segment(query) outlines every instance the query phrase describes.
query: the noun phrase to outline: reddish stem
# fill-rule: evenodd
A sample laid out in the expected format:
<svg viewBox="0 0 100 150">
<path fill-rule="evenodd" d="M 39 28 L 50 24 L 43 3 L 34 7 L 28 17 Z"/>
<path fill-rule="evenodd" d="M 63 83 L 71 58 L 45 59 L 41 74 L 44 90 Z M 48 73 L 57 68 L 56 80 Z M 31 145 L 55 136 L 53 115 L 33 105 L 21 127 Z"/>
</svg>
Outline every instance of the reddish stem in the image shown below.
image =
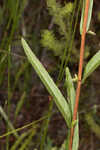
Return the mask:
<svg viewBox="0 0 100 150">
<path fill-rule="evenodd" d="M 79 100 L 81 85 L 82 73 L 83 63 L 84 51 L 85 43 L 86 29 L 88 17 L 89 3 L 90 0 L 86 0 L 85 8 L 84 19 L 83 25 L 83 29 L 81 37 L 81 41 L 80 54 L 79 68 L 78 73 L 78 80 L 76 92 L 75 104 L 74 108 L 73 117 L 73 122 L 77 119 L 77 115 L 79 102 Z M 70 135 L 69 150 L 72 150 L 73 139 L 74 131 L 75 126 L 72 126 Z"/>
</svg>

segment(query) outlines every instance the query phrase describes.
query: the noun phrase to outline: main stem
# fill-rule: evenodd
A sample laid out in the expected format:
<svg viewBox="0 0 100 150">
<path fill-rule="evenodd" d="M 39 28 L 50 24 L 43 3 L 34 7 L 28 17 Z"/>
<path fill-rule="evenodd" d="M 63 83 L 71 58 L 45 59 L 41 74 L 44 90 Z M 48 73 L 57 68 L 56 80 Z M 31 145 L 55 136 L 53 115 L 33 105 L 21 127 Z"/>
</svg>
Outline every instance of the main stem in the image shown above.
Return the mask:
<svg viewBox="0 0 100 150">
<path fill-rule="evenodd" d="M 83 25 L 83 29 L 81 37 L 81 41 L 80 54 L 79 68 L 78 71 L 78 80 L 76 92 L 75 104 L 74 109 L 73 118 L 73 122 L 77 119 L 77 115 L 79 102 L 80 91 L 81 87 L 82 72 L 83 65 L 84 51 L 85 43 L 86 29 L 88 17 L 89 4 L 90 0 L 86 0 L 85 8 L 84 19 Z M 73 138 L 75 125 L 73 126 L 72 126 L 70 135 L 69 150 L 72 150 Z"/>
</svg>

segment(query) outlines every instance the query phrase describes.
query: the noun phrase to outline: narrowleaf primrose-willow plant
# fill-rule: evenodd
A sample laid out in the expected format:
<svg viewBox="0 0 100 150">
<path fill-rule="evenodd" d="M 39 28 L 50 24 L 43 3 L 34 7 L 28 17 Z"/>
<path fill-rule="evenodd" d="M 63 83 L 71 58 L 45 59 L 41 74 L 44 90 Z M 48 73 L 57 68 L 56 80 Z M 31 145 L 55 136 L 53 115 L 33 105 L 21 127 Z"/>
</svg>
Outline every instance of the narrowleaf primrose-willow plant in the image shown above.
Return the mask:
<svg viewBox="0 0 100 150">
<path fill-rule="evenodd" d="M 86 65 L 82 76 L 83 56 L 84 56 L 85 38 L 86 34 L 89 30 L 89 27 L 91 18 L 93 2 L 93 0 L 83 0 L 83 4 L 81 20 L 80 27 L 81 40 L 80 55 L 79 67 L 77 83 L 77 88 L 75 91 L 73 80 L 70 71 L 68 67 L 67 66 L 65 70 L 66 76 L 66 80 L 65 80 L 67 88 L 67 94 L 69 99 L 67 101 L 65 98 L 46 70 L 39 60 L 32 51 L 25 40 L 23 38 L 21 39 L 22 45 L 29 61 L 31 63 L 37 74 L 52 97 L 58 108 L 65 120 L 66 124 L 69 129 L 68 135 L 67 138 L 66 150 L 78 150 L 79 142 L 78 115 L 78 107 L 79 99 L 81 84 L 85 83 L 85 81 L 93 72 L 100 64 L 100 51 L 97 52 L 89 61 Z M 62 8 L 58 2 L 57 4 L 55 0 L 47 0 L 48 8 L 50 12 L 51 16 L 53 14 L 55 25 L 56 23 L 59 27 L 59 32 L 65 37 L 63 38 L 68 38 L 68 36 L 66 36 L 67 32 L 67 29 L 64 22 L 67 20 L 64 20 L 67 16 L 72 10 L 72 3 L 64 4 L 66 5 Z M 53 32 L 46 30 L 44 30 L 42 35 L 42 39 L 41 41 L 45 47 L 47 47 L 52 50 L 57 54 L 63 53 L 62 49 L 64 49 L 64 47 L 66 43 L 65 44 L 62 38 L 60 42 L 56 39 L 56 38 Z"/>
</svg>

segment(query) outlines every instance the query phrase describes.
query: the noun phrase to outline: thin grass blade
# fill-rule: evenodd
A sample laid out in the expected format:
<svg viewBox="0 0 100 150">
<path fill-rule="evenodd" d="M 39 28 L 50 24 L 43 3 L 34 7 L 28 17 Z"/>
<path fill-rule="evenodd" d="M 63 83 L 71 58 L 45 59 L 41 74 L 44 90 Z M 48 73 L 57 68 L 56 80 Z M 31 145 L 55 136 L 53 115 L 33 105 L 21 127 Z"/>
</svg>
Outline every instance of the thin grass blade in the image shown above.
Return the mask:
<svg viewBox="0 0 100 150">
<path fill-rule="evenodd" d="M 29 146 L 29 145 L 31 142 L 33 137 L 36 133 L 36 129 L 33 128 L 30 133 L 28 137 L 26 137 L 28 138 L 24 140 L 24 144 L 23 142 L 21 146 L 19 149 L 20 150 L 27 150 Z"/>
<path fill-rule="evenodd" d="M 26 93 L 24 92 L 21 97 L 17 105 L 15 113 L 15 121 L 16 119 L 16 118 L 18 115 L 25 101 L 24 102 L 26 95 Z"/>
<path fill-rule="evenodd" d="M 15 130 L 12 124 L 8 118 L 8 117 L 1 106 L 0 107 L 0 113 L 1 115 L 7 123 L 10 129 L 15 131 L 16 132 L 13 132 L 14 135 L 17 139 L 19 137 L 18 134 Z"/>
<path fill-rule="evenodd" d="M 1 66 L 2 64 L 5 60 L 7 56 L 6 54 L 1 58 L 0 63 Z"/>
<path fill-rule="evenodd" d="M 17 147 L 22 143 L 26 136 L 28 136 L 29 132 L 24 132 L 26 133 L 23 133 L 13 145 L 10 150 L 16 150 Z"/>
<path fill-rule="evenodd" d="M 0 135 L 0 138 L 2 138 L 15 133 L 16 132 L 18 132 L 31 126 L 35 126 L 34 125 L 38 127 L 38 122 L 43 121 L 41 120 L 47 119 L 47 116 L 45 116 L 43 117 L 38 120 L 32 122 L 19 128 L 12 130 L 2 135 Z"/>
</svg>

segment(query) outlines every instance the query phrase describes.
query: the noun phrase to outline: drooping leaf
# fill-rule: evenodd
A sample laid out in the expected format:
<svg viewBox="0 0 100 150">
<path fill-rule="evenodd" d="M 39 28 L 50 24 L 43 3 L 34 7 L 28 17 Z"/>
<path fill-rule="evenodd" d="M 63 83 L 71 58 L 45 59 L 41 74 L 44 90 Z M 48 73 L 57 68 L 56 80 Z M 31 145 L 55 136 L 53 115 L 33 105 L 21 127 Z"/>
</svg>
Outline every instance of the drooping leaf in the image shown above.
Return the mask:
<svg viewBox="0 0 100 150">
<path fill-rule="evenodd" d="M 100 49 L 89 61 L 86 66 L 84 71 L 83 75 L 82 84 L 86 79 L 86 78 L 90 76 L 93 71 L 99 66 L 100 66 Z"/>
<path fill-rule="evenodd" d="M 25 52 L 27 56 L 29 61 L 32 65 L 38 75 L 45 86 L 50 94 L 53 98 L 55 102 L 63 116 L 68 126 L 72 125 L 70 124 L 71 122 L 71 115 L 70 110 L 68 104 L 58 88 L 48 73 L 38 59 L 31 50 L 30 48 L 24 39 L 22 37 L 22 44 Z"/>
<path fill-rule="evenodd" d="M 88 19 L 86 29 L 86 33 L 89 29 L 89 28 L 91 20 L 92 12 L 93 4 L 93 0 L 90 0 L 88 14 Z M 81 17 L 80 28 L 80 34 L 82 34 L 83 24 L 84 18 L 85 6 L 86 0 L 83 0 L 83 5 Z"/>
</svg>

